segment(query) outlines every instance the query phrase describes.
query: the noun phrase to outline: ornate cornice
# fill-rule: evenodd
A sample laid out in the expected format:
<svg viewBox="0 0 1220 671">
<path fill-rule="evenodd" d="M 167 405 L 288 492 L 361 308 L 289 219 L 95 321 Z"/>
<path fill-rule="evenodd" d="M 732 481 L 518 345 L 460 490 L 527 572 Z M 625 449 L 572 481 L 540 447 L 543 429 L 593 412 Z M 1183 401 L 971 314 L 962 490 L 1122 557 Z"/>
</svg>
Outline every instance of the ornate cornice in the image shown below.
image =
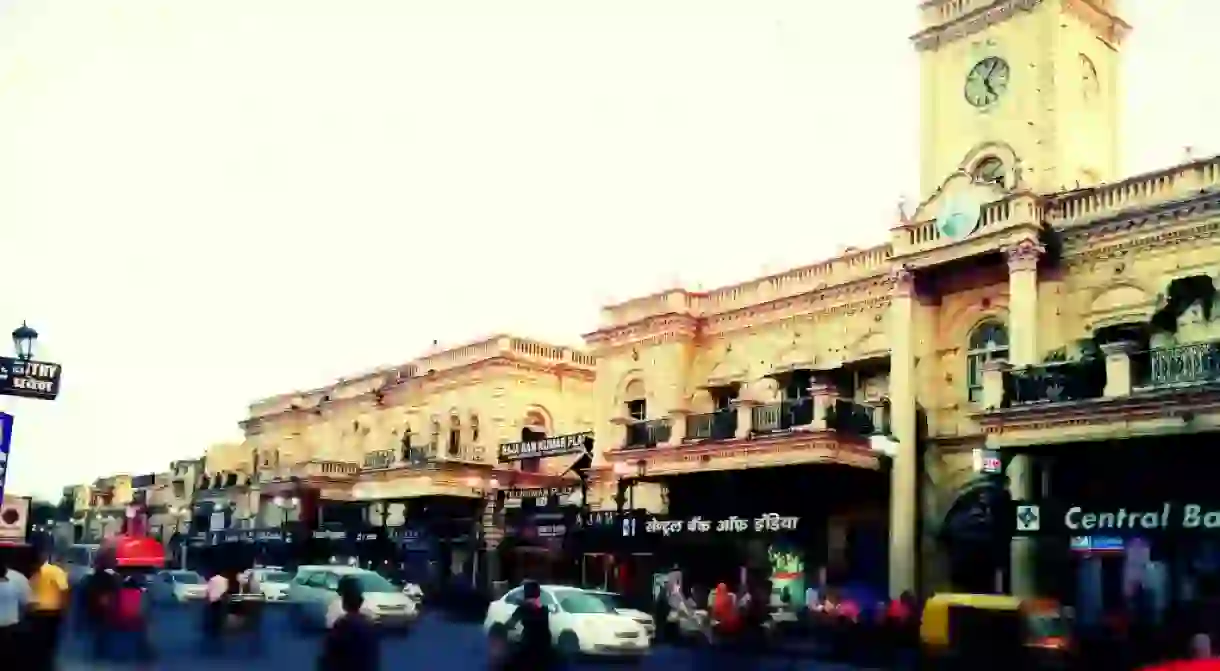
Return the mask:
<svg viewBox="0 0 1220 671">
<path fill-rule="evenodd" d="M 912 36 L 911 40 L 916 50 L 921 51 L 930 50 L 981 32 L 1008 19 L 1017 12 L 1029 11 L 1042 4 L 1043 0 L 1002 0 L 964 14 L 945 23 L 930 27 Z"/>
<path fill-rule="evenodd" d="M 1172 224 L 1183 223 L 1220 210 L 1220 192 L 1209 192 L 1185 199 L 1155 204 L 1142 208 L 1127 210 L 1091 221 L 1062 229 L 1063 259 L 1069 266 L 1121 257 L 1143 248 L 1165 247 L 1214 237 L 1220 228 L 1220 223 L 1208 221 L 1185 227 L 1171 228 Z M 1138 235 L 1149 228 L 1148 235 Z"/>
</svg>

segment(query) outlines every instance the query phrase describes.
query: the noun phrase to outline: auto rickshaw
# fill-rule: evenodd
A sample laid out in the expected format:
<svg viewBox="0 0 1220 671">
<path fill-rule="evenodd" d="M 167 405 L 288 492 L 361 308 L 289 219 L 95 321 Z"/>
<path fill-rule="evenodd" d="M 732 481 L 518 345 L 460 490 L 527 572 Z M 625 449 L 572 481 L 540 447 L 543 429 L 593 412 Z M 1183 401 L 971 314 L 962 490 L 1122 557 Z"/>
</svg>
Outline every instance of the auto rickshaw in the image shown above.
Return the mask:
<svg viewBox="0 0 1220 671">
<path fill-rule="evenodd" d="M 920 624 L 920 644 L 922 657 L 930 662 L 949 667 L 1003 669 L 1051 669 L 1064 668 L 1069 664 L 1073 650 L 1067 622 L 1058 603 L 1048 600 L 1028 600 L 1006 595 L 942 593 L 927 599 Z"/>
</svg>

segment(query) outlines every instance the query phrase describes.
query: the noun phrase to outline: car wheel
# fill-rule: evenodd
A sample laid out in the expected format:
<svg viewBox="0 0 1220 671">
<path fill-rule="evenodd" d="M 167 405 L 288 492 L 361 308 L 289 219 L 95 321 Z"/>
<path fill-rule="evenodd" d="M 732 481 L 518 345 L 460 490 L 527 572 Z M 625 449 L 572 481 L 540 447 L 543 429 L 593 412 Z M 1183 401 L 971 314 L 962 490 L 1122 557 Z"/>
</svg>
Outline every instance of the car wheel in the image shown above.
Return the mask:
<svg viewBox="0 0 1220 671">
<path fill-rule="evenodd" d="M 570 658 L 578 656 L 581 651 L 580 641 L 577 635 L 571 631 L 563 631 L 559 637 L 558 642 L 558 650 L 564 656 Z"/>
</svg>

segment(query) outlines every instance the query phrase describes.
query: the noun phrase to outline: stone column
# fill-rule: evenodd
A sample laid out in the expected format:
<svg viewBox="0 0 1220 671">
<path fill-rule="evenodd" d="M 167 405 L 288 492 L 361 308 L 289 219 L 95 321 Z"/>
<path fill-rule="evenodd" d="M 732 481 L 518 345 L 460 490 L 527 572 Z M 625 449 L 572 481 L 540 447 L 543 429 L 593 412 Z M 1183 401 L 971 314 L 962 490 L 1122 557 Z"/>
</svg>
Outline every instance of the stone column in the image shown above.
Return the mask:
<svg viewBox="0 0 1220 671">
<path fill-rule="evenodd" d="M 672 446 L 681 446 L 686 436 L 686 422 L 689 411 L 685 409 L 675 409 L 670 412 L 671 433 L 669 441 L 665 445 Z"/>
<path fill-rule="evenodd" d="M 749 438 L 753 427 L 753 408 L 759 405 L 757 401 L 751 398 L 741 399 L 736 402 L 737 424 L 735 438 L 740 439 Z"/>
<path fill-rule="evenodd" d="M 1131 362 L 1130 357 L 1136 348 L 1136 343 L 1127 341 L 1102 344 L 1101 349 L 1106 358 L 1106 383 L 1103 396 L 1107 398 L 1123 397 L 1131 394 L 1134 381 L 1131 374 Z"/>
<path fill-rule="evenodd" d="M 1037 336 L 1039 326 L 1038 297 L 1038 264 L 1045 250 L 1038 242 L 1032 239 L 1027 239 L 1005 249 L 1009 268 L 1009 316 L 1007 325 L 1010 341 L 1009 362 L 1018 367 L 1032 365 L 1040 363 Z"/>
<path fill-rule="evenodd" d="M 1015 367 L 1029 366 L 1041 363 L 1037 339 L 1039 324 L 1038 295 L 1038 265 L 1045 251 L 1044 247 L 1034 239 L 1028 238 L 1005 249 L 1009 268 L 1009 310 L 1008 327 L 1010 342 L 1009 361 Z M 1033 539 L 1023 538 L 1012 540 L 1010 559 L 1010 585 L 1014 594 L 1031 597 L 1035 588 Z M 1009 492 L 1015 500 L 1026 500 L 1032 498 L 1029 457 L 1022 455 L 1011 457 L 1008 469 Z"/>
<path fill-rule="evenodd" d="M 1031 597 L 1036 595 L 1036 582 L 1034 572 L 1034 538 L 1013 538 L 1011 542 L 1010 571 L 1010 589 L 1015 596 Z M 1008 486 L 1014 500 L 1033 500 L 1034 490 L 1032 460 L 1028 455 L 1014 455 L 1010 460 L 1007 468 Z"/>
<path fill-rule="evenodd" d="M 838 391 L 830 384 L 816 381 L 810 385 L 808 390 L 813 404 L 813 420 L 810 426 L 810 430 L 827 430 L 826 414 L 828 410 L 834 406 L 838 396 Z"/>
<path fill-rule="evenodd" d="M 921 514 L 916 494 L 918 471 L 916 448 L 916 386 L 915 369 L 916 331 L 913 324 L 916 312 L 915 278 L 912 270 L 904 265 L 895 270 L 888 319 L 891 347 L 890 391 L 893 434 L 898 445 L 892 460 L 890 506 L 889 587 L 891 597 L 896 598 L 904 591 L 916 589 L 916 570 L 919 541 L 916 537 L 916 516 Z"/>
</svg>

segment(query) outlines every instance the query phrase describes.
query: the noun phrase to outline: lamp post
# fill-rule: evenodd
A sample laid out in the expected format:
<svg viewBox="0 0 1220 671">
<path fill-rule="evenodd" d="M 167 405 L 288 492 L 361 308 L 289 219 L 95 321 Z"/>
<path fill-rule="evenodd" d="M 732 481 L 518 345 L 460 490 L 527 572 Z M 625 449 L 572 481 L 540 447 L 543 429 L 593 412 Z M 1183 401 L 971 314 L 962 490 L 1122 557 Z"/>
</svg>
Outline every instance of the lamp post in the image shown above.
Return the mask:
<svg viewBox="0 0 1220 671">
<path fill-rule="evenodd" d="M 273 500 L 274 505 L 281 510 L 280 530 L 282 535 L 286 534 L 286 528 L 289 510 L 296 510 L 300 505 L 300 499 L 295 496 L 288 497 L 282 496 L 276 496 Z"/>
<path fill-rule="evenodd" d="M 23 321 L 20 327 L 16 328 L 11 334 L 14 345 L 14 349 L 17 358 L 23 361 L 32 361 L 35 344 L 39 336 L 38 332 Z"/>
<path fill-rule="evenodd" d="M 187 530 L 183 528 L 185 523 L 190 517 L 192 513 L 190 507 L 180 506 L 175 506 L 170 509 L 170 514 L 173 520 L 174 535 L 178 540 L 178 552 L 180 568 L 186 570 L 189 540 L 186 536 Z"/>
</svg>

